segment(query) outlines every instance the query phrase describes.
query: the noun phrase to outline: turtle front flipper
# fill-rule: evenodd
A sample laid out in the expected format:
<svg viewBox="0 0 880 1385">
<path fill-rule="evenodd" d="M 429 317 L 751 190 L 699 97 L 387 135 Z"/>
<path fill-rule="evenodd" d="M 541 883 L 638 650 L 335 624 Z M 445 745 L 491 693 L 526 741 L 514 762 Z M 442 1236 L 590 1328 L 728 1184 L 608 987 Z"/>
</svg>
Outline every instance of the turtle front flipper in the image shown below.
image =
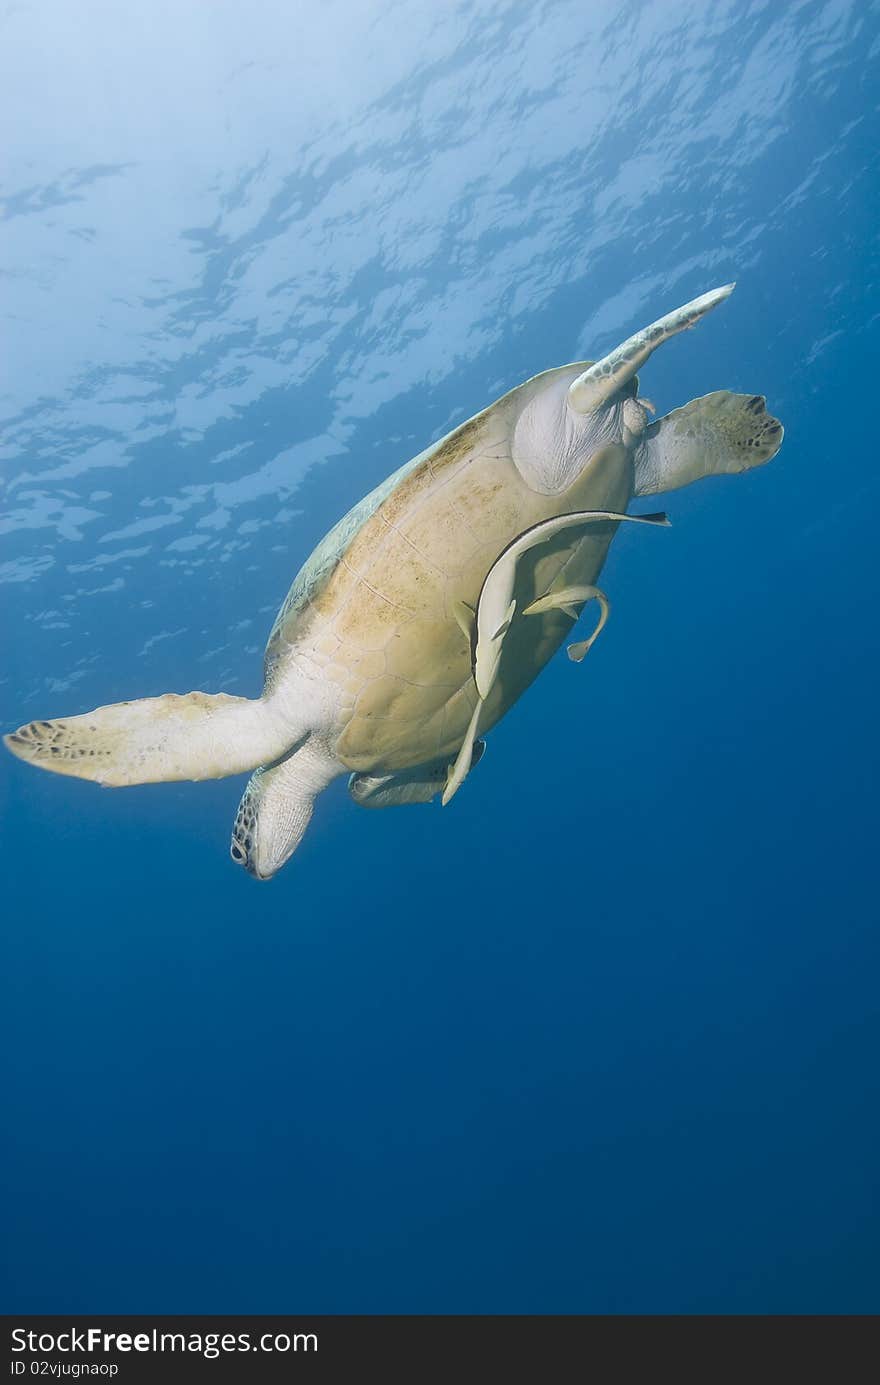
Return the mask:
<svg viewBox="0 0 880 1385">
<path fill-rule="evenodd" d="M 650 425 L 635 453 L 635 494 L 641 496 L 677 489 L 705 476 L 742 472 L 767 462 L 779 451 L 783 438 L 783 426 L 767 412 L 765 397 L 718 391 L 693 400 Z"/>
<path fill-rule="evenodd" d="M 342 767 L 319 741 L 310 736 L 278 764 L 256 770 L 249 781 L 236 813 L 230 849 L 231 858 L 257 879 L 268 880 L 283 866 L 297 848 L 312 817 L 315 798 L 342 771 Z"/>
<path fill-rule="evenodd" d="M 34 721 L 3 738 L 12 754 L 43 769 L 116 787 L 156 782 L 218 778 L 247 771 L 283 754 L 293 739 L 294 727 L 267 702 L 218 693 L 192 692 L 184 695 L 172 694 L 107 705 L 86 713 L 48 721 Z"/>
</svg>

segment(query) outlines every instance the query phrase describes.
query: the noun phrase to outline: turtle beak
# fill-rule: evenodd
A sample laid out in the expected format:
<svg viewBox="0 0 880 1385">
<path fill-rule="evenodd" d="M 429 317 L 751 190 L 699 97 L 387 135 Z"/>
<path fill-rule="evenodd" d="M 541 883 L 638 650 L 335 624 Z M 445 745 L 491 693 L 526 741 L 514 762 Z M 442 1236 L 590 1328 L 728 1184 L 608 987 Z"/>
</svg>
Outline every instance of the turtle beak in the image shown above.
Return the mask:
<svg viewBox="0 0 880 1385">
<path fill-rule="evenodd" d="M 578 414 L 592 413 L 607 403 L 610 398 L 629 382 L 658 346 L 684 329 L 694 327 L 699 320 L 731 294 L 736 284 L 731 283 L 701 296 L 675 310 L 626 340 L 607 356 L 591 366 L 570 385 L 568 393 L 569 406 Z"/>
</svg>

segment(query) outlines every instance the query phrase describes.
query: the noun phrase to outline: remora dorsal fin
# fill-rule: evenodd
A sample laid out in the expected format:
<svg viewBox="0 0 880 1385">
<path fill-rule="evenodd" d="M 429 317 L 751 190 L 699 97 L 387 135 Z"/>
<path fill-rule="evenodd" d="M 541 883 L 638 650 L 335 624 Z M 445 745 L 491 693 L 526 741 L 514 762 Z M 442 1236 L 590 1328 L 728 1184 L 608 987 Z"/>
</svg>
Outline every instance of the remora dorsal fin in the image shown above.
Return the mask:
<svg viewBox="0 0 880 1385">
<path fill-rule="evenodd" d="M 475 616 L 475 610 L 469 603 L 457 599 L 452 602 L 452 612 L 459 627 L 469 642 L 473 635 Z"/>
</svg>

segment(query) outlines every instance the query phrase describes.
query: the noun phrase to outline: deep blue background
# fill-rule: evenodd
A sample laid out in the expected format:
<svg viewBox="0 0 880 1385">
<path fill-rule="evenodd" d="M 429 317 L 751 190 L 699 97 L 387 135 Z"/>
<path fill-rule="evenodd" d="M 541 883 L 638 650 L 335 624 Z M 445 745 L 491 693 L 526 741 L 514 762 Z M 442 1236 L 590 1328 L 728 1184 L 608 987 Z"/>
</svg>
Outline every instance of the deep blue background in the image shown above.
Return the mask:
<svg viewBox="0 0 880 1385">
<path fill-rule="evenodd" d="M 486 760 L 451 807 L 367 814 L 334 785 L 293 862 L 266 887 L 231 866 L 226 847 L 240 781 L 106 792 L 3 761 L 5 971 L 3 1005 L 7 1311 L 866 1312 L 880 1309 L 878 1182 L 877 705 L 876 187 L 878 7 L 860 2 L 611 4 L 329 5 L 307 21 L 282 4 L 153 6 L 149 20 L 92 1 L 76 8 L 23 5 L 7 17 L 5 92 L 21 142 L 6 164 L 7 382 L 3 724 L 85 710 L 100 702 L 198 686 L 256 693 L 261 645 L 294 571 L 335 517 L 407 456 L 531 372 L 593 353 L 714 283 L 740 280 L 731 302 L 649 363 L 641 385 L 662 412 L 716 387 L 762 392 L 787 429 L 783 451 L 768 468 L 670 495 L 671 532 L 621 531 L 602 579 L 615 607 L 607 632 L 581 668 L 560 657 L 491 737 Z"/>
</svg>

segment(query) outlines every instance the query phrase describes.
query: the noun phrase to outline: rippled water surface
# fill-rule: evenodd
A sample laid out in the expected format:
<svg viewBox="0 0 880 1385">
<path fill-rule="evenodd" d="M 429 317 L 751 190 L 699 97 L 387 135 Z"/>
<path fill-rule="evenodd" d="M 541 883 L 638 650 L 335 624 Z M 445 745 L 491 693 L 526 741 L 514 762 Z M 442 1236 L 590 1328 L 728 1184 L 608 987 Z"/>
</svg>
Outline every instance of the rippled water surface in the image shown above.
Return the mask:
<svg viewBox="0 0 880 1385">
<path fill-rule="evenodd" d="M 492 736 L 485 762 L 450 807 L 363 814 L 335 784 L 294 861 L 268 886 L 235 870 L 226 851 L 241 781 L 104 791 L 3 760 L 7 1187 L 13 1191 L 9 1311 L 877 1311 L 876 550 L 877 177 L 880 10 L 867 0 L 658 0 L 654 3 L 271 3 L 24 3 L 2 13 L 5 124 L 0 259 L 4 319 L 0 706 L 4 726 L 174 689 L 258 693 L 263 642 L 295 570 L 338 516 L 410 455 L 531 373 L 609 349 L 630 331 L 717 283 L 739 281 L 730 303 L 651 360 L 641 382 L 661 413 L 715 388 L 762 392 L 787 429 L 782 453 L 769 467 L 671 495 L 669 534 L 620 533 L 603 579 L 615 607 L 608 630 L 582 668 L 560 657 Z"/>
</svg>

